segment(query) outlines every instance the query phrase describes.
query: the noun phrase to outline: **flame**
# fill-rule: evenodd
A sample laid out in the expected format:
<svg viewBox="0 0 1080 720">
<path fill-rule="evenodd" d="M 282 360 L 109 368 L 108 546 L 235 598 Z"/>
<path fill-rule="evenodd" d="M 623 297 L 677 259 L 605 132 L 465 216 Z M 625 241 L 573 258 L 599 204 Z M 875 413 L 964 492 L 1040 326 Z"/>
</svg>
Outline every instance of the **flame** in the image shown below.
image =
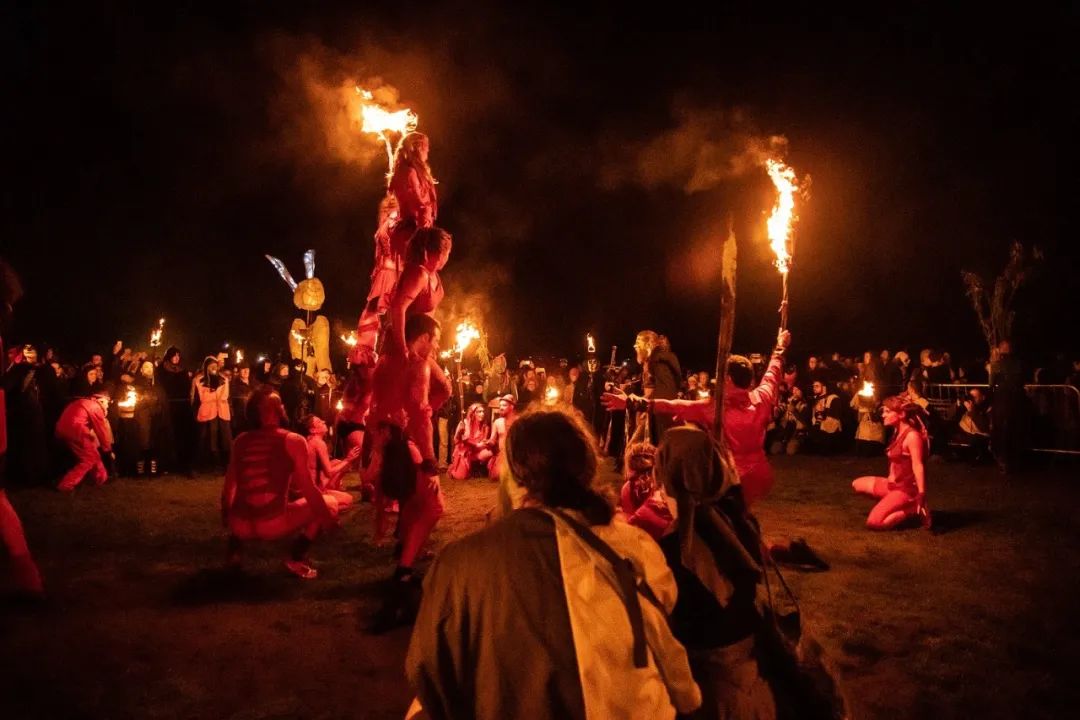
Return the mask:
<svg viewBox="0 0 1080 720">
<path fill-rule="evenodd" d="M 560 398 L 560 393 L 557 387 L 553 385 L 549 385 L 545 392 L 545 402 L 548 404 L 554 404 L 558 402 Z"/>
<path fill-rule="evenodd" d="M 242 362 L 244 357 L 243 352 L 241 349 L 237 349 L 235 354 L 236 356 L 236 364 L 238 364 Z"/>
<path fill-rule="evenodd" d="M 443 350 L 445 351 L 440 352 L 439 356 L 440 358 L 445 360 L 450 358 L 452 354 L 452 351 L 448 350 Z"/>
<path fill-rule="evenodd" d="M 161 345 L 163 330 L 165 323 L 165 319 L 163 316 L 159 321 L 158 327 L 151 330 L 150 335 L 150 347 L 157 347 Z"/>
<path fill-rule="evenodd" d="M 459 355 L 464 353 L 464 352 L 472 342 L 480 338 L 480 333 L 477 327 L 467 320 L 464 320 L 457 326 L 454 350 Z"/>
<path fill-rule="evenodd" d="M 858 394 L 863 397 L 873 397 L 875 392 L 874 384 L 869 381 L 864 381 L 862 388 Z"/>
<path fill-rule="evenodd" d="M 596 349 L 595 340 L 591 333 L 586 335 L 587 352 L 591 353 L 595 353 Z"/>
<path fill-rule="evenodd" d="M 341 335 L 340 338 L 347 346 L 352 347 L 356 346 L 358 342 L 358 338 L 355 331 L 351 331 L 350 333 Z"/>
<path fill-rule="evenodd" d="M 338 412 L 340 412 L 344 410 L 344 406 L 343 401 L 342 399 L 339 399 L 336 404 L 335 407 Z"/>
<path fill-rule="evenodd" d="M 393 157 L 393 144 L 390 138 L 391 133 L 404 135 L 412 131 L 417 127 L 418 117 L 412 110 L 407 108 L 392 112 L 382 107 L 374 101 L 372 92 L 356 85 L 356 92 L 361 101 L 360 112 L 362 123 L 361 132 L 379 135 L 382 139 L 386 148 L 388 159 L 388 171 L 392 171 Z"/>
<path fill-rule="evenodd" d="M 129 386 L 125 398 L 117 403 L 119 408 L 130 409 L 135 407 L 137 403 L 137 392 L 133 386 Z"/>
<path fill-rule="evenodd" d="M 766 169 L 778 193 L 777 200 L 767 223 L 770 246 L 776 256 L 774 264 L 781 273 L 785 274 L 789 271 L 791 262 L 791 240 L 793 224 L 798 218 L 795 212 L 794 194 L 798 189 L 798 182 L 794 170 L 780 161 L 769 159 L 766 162 Z"/>
<path fill-rule="evenodd" d="M 708 390 L 700 390 L 698 391 L 699 399 L 708 399 L 710 396 L 710 391 Z"/>
<path fill-rule="evenodd" d="M 306 342 L 306 338 L 304 334 L 296 330 L 291 330 L 291 337 L 298 342 L 302 343 Z"/>
</svg>

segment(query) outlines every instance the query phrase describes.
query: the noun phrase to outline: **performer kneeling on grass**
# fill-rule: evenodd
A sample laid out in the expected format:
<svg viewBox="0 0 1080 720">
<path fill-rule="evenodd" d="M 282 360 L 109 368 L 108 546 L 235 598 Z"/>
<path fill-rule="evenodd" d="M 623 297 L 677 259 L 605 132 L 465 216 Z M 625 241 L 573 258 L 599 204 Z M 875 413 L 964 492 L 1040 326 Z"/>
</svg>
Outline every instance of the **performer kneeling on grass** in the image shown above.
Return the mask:
<svg viewBox="0 0 1080 720">
<path fill-rule="evenodd" d="M 864 476 L 852 481 L 854 491 L 881 499 L 867 518 L 866 527 L 873 530 L 893 529 L 912 516 L 919 516 L 924 528 L 930 528 L 931 518 L 926 502 L 926 478 L 925 461 L 929 451 L 929 438 L 926 426 L 927 412 L 918 404 L 903 396 L 892 396 L 883 402 L 883 421 L 886 426 L 895 428 L 895 435 L 886 452 L 889 462 L 889 477 Z"/>
<path fill-rule="evenodd" d="M 665 615 L 675 605 L 675 584 L 658 546 L 647 534 L 614 517 L 613 499 L 597 477 L 597 454 L 591 434 L 582 419 L 560 409 L 524 413 L 510 428 L 506 445 L 505 482 L 513 486 L 514 508 L 494 524 L 446 546 L 429 571 L 406 662 L 406 674 L 418 698 L 407 717 L 548 720 L 620 719 L 627 718 L 672 719 L 701 705 L 701 692 L 692 680 L 684 648 L 674 640 Z"/>
<path fill-rule="evenodd" d="M 329 428 L 322 419 L 315 415 L 309 415 L 305 422 L 307 432 L 308 468 L 312 478 L 321 492 L 331 495 L 338 501 L 339 509 L 343 509 L 351 505 L 353 501 L 352 495 L 342 489 L 341 479 L 360 455 L 362 449 L 358 446 L 352 447 L 343 459 L 331 460 L 325 438 Z"/>
<path fill-rule="evenodd" d="M 308 447 L 303 437 L 283 428 L 288 422 L 280 396 L 267 387 L 254 392 L 247 405 L 248 426 L 254 429 L 241 434 L 235 441 L 221 497 L 222 522 L 228 531 L 228 563 L 234 567 L 240 566 L 242 542 L 250 540 L 278 540 L 300 532 L 285 563 L 288 570 L 304 580 L 316 577 L 318 572 L 306 562 L 308 549 L 321 530 L 333 528 L 337 523 L 338 503 L 334 496 L 322 494 L 314 483 L 308 468 Z M 290 484 L 303 498 L 289 502 Z"/>
</svg>

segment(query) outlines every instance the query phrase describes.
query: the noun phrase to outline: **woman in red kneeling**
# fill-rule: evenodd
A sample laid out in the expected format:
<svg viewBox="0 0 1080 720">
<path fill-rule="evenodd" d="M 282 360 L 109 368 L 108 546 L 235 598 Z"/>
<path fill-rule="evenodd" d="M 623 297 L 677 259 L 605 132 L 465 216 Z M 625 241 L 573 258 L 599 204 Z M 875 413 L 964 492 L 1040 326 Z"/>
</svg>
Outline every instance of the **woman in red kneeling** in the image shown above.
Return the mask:
<svg viewBox="0 0 1080 720">
<path fill-rule="evenodd" d="M 469 407 L 467 415 L 459 424 L 455 433 L 453 457 L 449 470 L 450 477 L 459 480 L 467 479 L 471 474 L 474 463 L 487 463 L 493 455 L 488 445 L 490 429 L 485 417 L 485 407 L 480 403 L 474 403 Z"/>
<path fill-rule="evenodd" d="M 895 435 L 886 452 L 890 464 L 888 477 L 864 476 L 853 481 L 852 486 L 856 492 L 873 496 L 881 499 L 867 517 L 866 526 L 873 530 L 893 529 L 912 516 L 918 515 L 926 528 L 930 528 L 930 513 L 926 504 L 926 477 L 925 460 L 928 455 L 929 436 L 926 427 L 926 410 L 904 396 L 892 396 L 883 402 L 883 421 L 885 426 L 895 428 Z"/>
</svg>

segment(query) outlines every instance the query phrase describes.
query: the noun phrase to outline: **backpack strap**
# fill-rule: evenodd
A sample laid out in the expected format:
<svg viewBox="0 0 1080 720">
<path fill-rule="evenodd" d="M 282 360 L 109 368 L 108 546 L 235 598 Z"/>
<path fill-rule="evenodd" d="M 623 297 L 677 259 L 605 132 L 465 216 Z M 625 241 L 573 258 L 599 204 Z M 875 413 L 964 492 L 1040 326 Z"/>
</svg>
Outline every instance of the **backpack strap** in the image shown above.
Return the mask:
<svg viewBox="0 0 1080 720">
<path fill-rule="evenodd" d="M 620 555 L 589 528 L 559 508 L 546 508 L 546 511 L 562 520 L 590 547 L 600 555 L 612 566 L 620 589 L 621 598 L 629 617 L 633 636 L 633 644 L 634 664 L 637 669 L 647 667 L 648 660 L 644 626 L 644 620 L 638 595 L 639 592 L 649 602 L 663 612 L 663 607 L 654 593 L 644 580 L 638 580 L 632 561 Z"/>
</svg>

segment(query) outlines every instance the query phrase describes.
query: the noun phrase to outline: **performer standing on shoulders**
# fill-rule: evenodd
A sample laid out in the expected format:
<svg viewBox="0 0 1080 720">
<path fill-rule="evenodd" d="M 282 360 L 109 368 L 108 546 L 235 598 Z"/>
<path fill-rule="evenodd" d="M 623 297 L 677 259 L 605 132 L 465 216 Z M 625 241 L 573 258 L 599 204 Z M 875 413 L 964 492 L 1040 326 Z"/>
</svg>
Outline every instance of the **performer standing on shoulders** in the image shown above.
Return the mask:
<svg viewBox="0 0 1080 720">
<path fill-rule="evenodd" d="M 396 150 L 388 194 L 380 206 L 379 226 L 375 234 L 376 248 L 375 266 L 365 308 L 358 323 L 358 342 L 353 353 L 352 363 L 356 365 L 372 365 L 371 355 L 375 350 L 380 314 L 387 312 L 394 289 L 404 268 L 406 251 L 410 240 L 418 229 L 432 228 L 437 217 L 438 207 L 435 180 L 427 163 L 431 141 L 422 133 L 413 132 L 403 137 Z"/>
</svg>

